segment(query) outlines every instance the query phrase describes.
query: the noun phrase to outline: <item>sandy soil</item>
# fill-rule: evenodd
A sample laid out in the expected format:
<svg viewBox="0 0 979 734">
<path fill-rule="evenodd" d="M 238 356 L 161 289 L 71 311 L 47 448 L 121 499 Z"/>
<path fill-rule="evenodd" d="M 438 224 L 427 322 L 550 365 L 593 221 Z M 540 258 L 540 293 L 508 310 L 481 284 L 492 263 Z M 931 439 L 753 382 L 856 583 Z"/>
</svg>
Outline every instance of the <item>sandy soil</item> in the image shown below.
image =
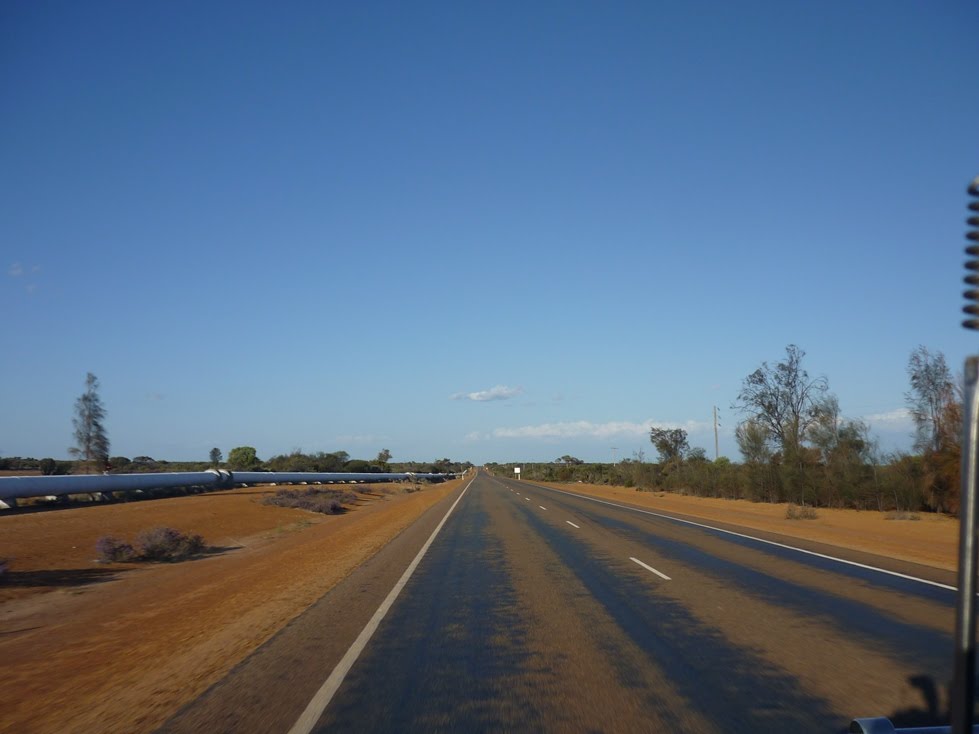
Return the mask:
<svg viewBox="0 0 979 734">
<path fill-rule="evenodd" d="M 10 569 L 0 587 L 0 657 L 4 667 L 5 702 L 0 714 L 0 732 L 143 731 L 154 729 L 185 702 L 192 700 L 461 483 L 457 481 L 405 495 L 385 484 L 368 488 L 348 514 L 326 516 L 260 504 L 274 488 L 251 488 L 162 500 L 0 515 L 0 559 L 10 559 Z M 785 520 L 785 506 L 645 493 L 627 489 L 574 484 L 554 486 L 607 499 L 803 538 L 954 570 L 958 523 L 953 519 L 922 514 L 919 521 L 887 520 L 879 513 L 820 510 L 818 520 Z M 131 539 L 140 529 L 161 525 L 201 534 L 217 550 L 206 558 L 178 564 L 106 566 L 95 561 L 94 543 L 102 534 Z"/>
</svg>

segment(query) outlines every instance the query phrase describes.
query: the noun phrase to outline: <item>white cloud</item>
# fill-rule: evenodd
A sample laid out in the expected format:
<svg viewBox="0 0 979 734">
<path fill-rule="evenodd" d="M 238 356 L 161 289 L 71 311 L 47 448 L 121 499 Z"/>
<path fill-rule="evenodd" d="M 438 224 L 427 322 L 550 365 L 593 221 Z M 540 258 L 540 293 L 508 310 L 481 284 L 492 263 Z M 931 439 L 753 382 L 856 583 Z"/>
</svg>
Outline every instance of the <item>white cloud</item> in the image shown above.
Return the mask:
<svg viewBox="0 0 979 734">
<path fill-rule="evenodd" d="M 619 421 L 596 423 L 582 420 L 578 421 L 549 423 L 516 427 L 507 427 L 497 428 L 492 431 L 491 436 L 497 438 L 561 439 L 587 437 L 603 439 L 614 437 L 645 436 L 652 427 L 671 428 L 682 428 L 688 432 L 706 429 L 707 424 L 690 420 L 681 424 L 649 420 L 641 422 Z"/>
<path fill-rule="evenodd" d="M 905 408 L 899 408 L 890 411 L 863 416 L 862 420 L 866 422 L 872 426 L 888 428 L 903 428 L 911 425 L 912 421 L 909 411 Z"/>
<path fill-rule="evenodd" d="M 11 277 L 20 277 L 24 274 L 24 270 L 21 264 L 18 262 L 11 265 L 8 270 L 8 275 Z"/>
<path fill-rule="evenodd" d="M 479 402 L 502 400 L 506 400 L 515 397 L 523 392 L 522 387 L 510 387 L 503 385 L 498 385 L 487 390 L 466 393 L 462 392 L 451 395 L 450 399 L 457 400 L 464 399 Z"/>
</svg>

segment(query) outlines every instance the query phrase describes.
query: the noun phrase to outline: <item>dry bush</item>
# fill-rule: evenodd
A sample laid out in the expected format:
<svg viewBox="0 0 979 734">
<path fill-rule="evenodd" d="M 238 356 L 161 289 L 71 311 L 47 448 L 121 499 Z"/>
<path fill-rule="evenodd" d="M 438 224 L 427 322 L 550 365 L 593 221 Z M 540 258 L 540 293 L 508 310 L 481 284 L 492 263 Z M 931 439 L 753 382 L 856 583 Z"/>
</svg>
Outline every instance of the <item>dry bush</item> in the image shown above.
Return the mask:
<svg viewBox="0 0 979 734">
<path fill-rule="evenodd" d="M 885 520 L 905 520 L 916 521 L 920 520 L 920 516 L 918 513 L 912 512 L 894 510 L 886 513 Z"/>
<path fill-rule="evenodd" d="M 96 541 L 96 551 L 98 560 L 104 562 L 127 562 L 135 560 L 137 555 L 133 546 L 118 539 L 112 536 L 103 536 Z"/>
<path fill-rule="evenodd" d="M 813 520 L 818 518 L 818 513 L 814 507 L 806 506 L 799 506 L 791 503 L 786 509 L 785 519 L 796 520 Z"/>
<path fill-rule="evenodd" d="M 136 544 L 139 549 L 139 560 L 148 561 L 170 562 L 183 560 L 203 552 L 205 548 L 204 539 L 199 535 L 186 535 L 172 528 L 159 527 L 142 531 L 136 536 Z"/>
<path fill-rule="evenodd" d="M 344 510 L 343 504 L 356 501 L 357 495 L 353 492 L 344 489 L 326 488 L 307 488 L 301 490 L 285 489 L 279 490 L 272 496 L 265 499 L 263 503 L 283 507 L 289 507 L 327 514 L 341 514 Z"/>
<path fill-rule="evenodd" d="M 111 536 L 102 536 L 96 543 L 96 551 L 100 562 L 177 562 L 199 555 L 207 549 L 203 537 L 196 534 L 185 534 L 172 528 L 158 527 L 141 531 L 137 534 L 134 546 Z"/>
</svg>

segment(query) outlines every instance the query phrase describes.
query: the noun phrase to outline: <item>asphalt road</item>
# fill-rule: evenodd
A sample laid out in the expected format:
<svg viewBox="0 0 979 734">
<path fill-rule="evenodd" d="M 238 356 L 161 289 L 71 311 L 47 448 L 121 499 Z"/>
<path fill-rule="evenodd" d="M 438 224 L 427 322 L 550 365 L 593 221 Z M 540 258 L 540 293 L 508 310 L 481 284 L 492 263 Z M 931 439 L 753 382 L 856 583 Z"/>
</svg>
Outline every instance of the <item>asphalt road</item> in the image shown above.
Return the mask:
<svg viewBox="0 0 979 734">
<path fill-rule="evenodd" d="M 745 531 L 751 535 L 864 564 L 853 565 L 731 533 L 481 473 L 466 489 L 451 495 L 163 727 L 163 732 L 414 731 L 544 731 L 840 732 L 854 716 L 887 715 L 900 727 L 945 723 L 955 592 L 923 581 L 954 584 L 950 573 Z M 314 711 L 309 726 L 293 728 L 333 672 L 365 626 L 457 499 L 458 503 L 321 713 Z M 922 579 L 885 574 L 866 565 Z"/>
</svg>

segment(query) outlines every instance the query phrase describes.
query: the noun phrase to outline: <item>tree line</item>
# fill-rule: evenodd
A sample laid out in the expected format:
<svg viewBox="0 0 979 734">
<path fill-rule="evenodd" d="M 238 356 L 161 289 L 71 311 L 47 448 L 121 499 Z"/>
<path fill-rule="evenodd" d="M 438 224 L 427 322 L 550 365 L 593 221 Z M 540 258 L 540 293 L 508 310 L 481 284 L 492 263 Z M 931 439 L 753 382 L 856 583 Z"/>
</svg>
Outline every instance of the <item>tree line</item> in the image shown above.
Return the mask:
<svg viewBox="0 0 979 734">
<path fill-rule="evenodd" d="M 0 457 L 0 471 L 39 471 L 44 475 L 59 475 L 83 473 L 122 473 L 198 471 L 222 467 L 238 471 L 383 473 L 387 472 L 456 473 L 471 467 L 472 463 L 453 461 L 445 457 L 432 462 L 409 462 L 391 463 L 392 453 L 388 448 L 381 449 L 373 460 L 352 458 L 347 451 L 305 453 L 298 449 L 288 454 L 276 455 L 263 462 L 253 446 L 238 446 L 229 450 L 226 462 L 220 447 L 210 449 L 206 462 L 171 462 L 146 456 L 110 456 L 110 443 L 105 425 L 106 411 L 99 394 L 99 379 L 90 372 L 86 374 L 85 390 L 75 403 L 75 413 L 72 420 L 75 443 L 67 449 L 75 461 L 60 461 L 50 458 L 36 459 L 32 457 Z"/>
<path fill-rule="evenodd" d="M 723 457 L 710 461 L 703 448 L 690 446 L 687 432 L 680 428 L 652 427 L 648 437 L 660 461 L 647 463 L 642 452 L 615 464 L 588 464 L 566 454 L 552 463 L 520 463 L 524 479 L 617 484 L 647 490 L 677 491 L 697 495 L 816 506 L 957 512 L 959 503 L 962 412 L 962 391 L 947 365 L 943 354 L 920 346 L 911 353 L 907 366 L 909 387 L 904 397 L 914 428 L 913 451 L 884 453 L 865 421 L 844 417 L 825 377 L 811 377 L 803 364 L 805 352 L 795 345 L 787 345 L 784 359 L 772 364 L 765 362 L 744 378 L 733 409 L 742 417 L 734 433 L 742 459 L 739 464 Z M 513 476 L 512 464 L 490 466 L 499 475 Z"/>
<path fill-rule="evenodd" d="M 346 451 L 304 453 L 300 451 L 274 456 L 262 461 L 253 447 L 243 446 L 230 449 L 226 462 L 220 449 L 212 449 L 207 461 L 191 462 L 170 461 L 144 456 L 132 457 L 112 456 L 95 464 L 100 467 L 109 467 L 106 471 L 112 474 L 125 473 L 179 472 L 202 471 L 213 468 L 223 468 L 242 471 L 296 472 L 401 473 L 458 473 L 472 467 L 472 463 L 443 458 L 430 462 L 405 461 L 392 463 L 390 452 L 384 449 L 373 459 L 352 458 Z M 84 473 L 89 469 L 83 462 L 14 456 L 0 458 L 0 470 L 39 472 L 44 475 L 62 475 Z"/>
<path fill-rule="evenodd" d="M 231 449 L 228 454 L 227 468 L 234 470 L 289 472 L 315 472 L 394 473 L 408 472 L 427 473 L 456 473 L 472 466 L 470 462 L 459 462 L 444 458 L 431 462 L 391 462 L 392 454 L 388 449 L 382 449 L 373 460 L 352 458 L 346 451 L 305 453 L 298 449 L 288 454 L 276 455 L 263 462 L 258 456 L 255 447 L 243 446 Z M 216 457 L 220 459 L 220 450 L 211 449 L 212 466 L 217 467 Z"/>
</svg>

